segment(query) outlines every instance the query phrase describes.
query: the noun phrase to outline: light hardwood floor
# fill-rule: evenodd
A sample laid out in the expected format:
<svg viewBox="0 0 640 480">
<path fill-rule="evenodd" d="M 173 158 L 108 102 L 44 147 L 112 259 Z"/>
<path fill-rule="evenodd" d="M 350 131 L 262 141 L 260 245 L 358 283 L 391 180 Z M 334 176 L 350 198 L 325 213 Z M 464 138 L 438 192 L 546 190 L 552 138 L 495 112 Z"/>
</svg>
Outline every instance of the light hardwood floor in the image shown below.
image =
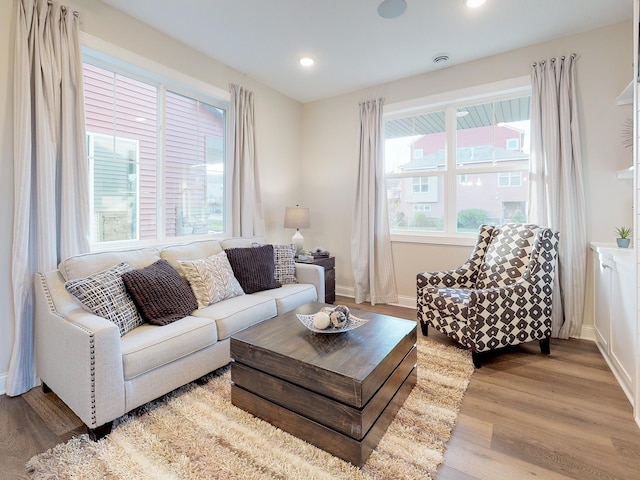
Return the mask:
<svg viewBox="0 0 640 480">
<path fill-rule="evenodd" d="M 476 370 L 465 395 L 459 417 L 438 475 L 438 480 L 564 480 L 568 479 L 585 480 L 597 479 L 640 480 L 640 429 L 633 420 L 631 406 L 593 343 L 581 340 L 552 340 L 550 356 L 541 355 L 537 342 L 504 350 L 486 359 L 482 367 Z M 24 463 L 32 456 L 85 431 L 83 425 L 54 394 L 43 394 L 39 387 L 20 397 L 0 396 L 0 480 L 28 478 L 24 470 Z M 338 297 L 336 301 L 353 307 L 415 320 L 415 310 L 383 305 L 353 305 L 351 298 Z M 448 338 L 435 332 L 429 335 L 442 343 L 453 344 Z"/>
</svg>

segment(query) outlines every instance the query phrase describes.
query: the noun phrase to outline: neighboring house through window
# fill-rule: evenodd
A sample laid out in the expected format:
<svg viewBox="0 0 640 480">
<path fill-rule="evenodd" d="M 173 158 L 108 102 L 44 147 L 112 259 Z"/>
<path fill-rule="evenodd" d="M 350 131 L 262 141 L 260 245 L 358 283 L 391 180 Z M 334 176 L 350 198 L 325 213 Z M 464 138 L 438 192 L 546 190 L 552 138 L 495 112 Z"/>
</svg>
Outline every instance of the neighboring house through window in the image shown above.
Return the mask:
<svg viewBox="0 0 640 480">
<path fill-rule="evenodd" d="M 530 85 L 528 77 L 428 98 L 386 106 L 384 120 L 385 142 L 385 169 L 390 227 L 394 236 L 418 236 L 422 238 L 450 236 L 465 237 L 477 233 L 479 225 L 485 223 L 497 224 L 506 221 L 525 221 L 528 195 L 529 149 Z"/>
<path fill-rule="evenodd" d="M 118 241 L 139 241 L 160 242 L 173 237 L 218 233 L 223 234 L 231 230 L 227 222 L 228 194 L 227 115 L 228 101 L 174 80 L 84 47 L 83 51 L 87 142 L 90 177 L 92 227 L 91 240 L 95 244 Z"/>
</svg>

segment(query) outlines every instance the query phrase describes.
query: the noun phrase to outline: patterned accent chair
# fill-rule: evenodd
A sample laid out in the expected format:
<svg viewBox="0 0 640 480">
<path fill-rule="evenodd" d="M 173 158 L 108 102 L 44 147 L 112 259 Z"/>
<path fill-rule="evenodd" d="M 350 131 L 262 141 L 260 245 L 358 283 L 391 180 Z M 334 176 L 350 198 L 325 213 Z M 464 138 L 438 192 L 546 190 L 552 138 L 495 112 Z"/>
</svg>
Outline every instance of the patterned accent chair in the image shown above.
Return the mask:
<svg viewBox="0 0 640 480">
<path fill-rule="evenodd" d="M 559 239 L 559 233 L 550 229 L 531 224 L 508 223 L 500 226 L 482 225 L 472 254 L 465 264 L 454 270 L 438 272 L 423 272 L 417 274 L 417 288 L 418 320 L 421 324 L 423 334 L 427 336 L 429 326 L 447 335 L 472 351 L 473 361 L 477 369 L 481 366 L 481 352 L 535 340 L 539 340 L 542 353 L 550 354 L 552 295 Z"/>
</svg>

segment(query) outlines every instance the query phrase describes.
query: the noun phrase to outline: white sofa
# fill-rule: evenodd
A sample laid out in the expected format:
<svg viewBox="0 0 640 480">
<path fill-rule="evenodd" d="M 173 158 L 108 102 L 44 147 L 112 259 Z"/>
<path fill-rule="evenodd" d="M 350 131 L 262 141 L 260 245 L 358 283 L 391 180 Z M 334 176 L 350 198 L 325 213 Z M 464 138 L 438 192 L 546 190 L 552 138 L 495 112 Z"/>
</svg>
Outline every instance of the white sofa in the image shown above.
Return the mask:
<svg viewBox="0 0 640 480">
<path fill-rule="evenodd" d="M 57 270 L 35 274 L 35 340 L 37 372 L 47 392 L 50 388 L 87 425 L 91 437 L 95 439 L 109 433 L 113 421 L 131 410 L 229 363 L 230 359 L 229 342 L 232 334 L 324 296 L 324 272 L 320 266 L 295 263 L 297 283 L 284 285 L 279 288 L 233 297 L 196 310 L 190 315 L 165 326 L 143 324 L 122 336 L 115 323 L 87 311 L 64 287 L 66 281 L 89 276 L 124 261 L 136 269 L 145 267 L 162 258 L 179 271 L 178 260 L 193 260 L 207 257 L 228 248 L 252 246 L 255 242 L 264 243 L 263 239 L 254 237 L 202 241 L 163 247 L 94 253 L 72 257 L 61 262 Z"/>
</svg>

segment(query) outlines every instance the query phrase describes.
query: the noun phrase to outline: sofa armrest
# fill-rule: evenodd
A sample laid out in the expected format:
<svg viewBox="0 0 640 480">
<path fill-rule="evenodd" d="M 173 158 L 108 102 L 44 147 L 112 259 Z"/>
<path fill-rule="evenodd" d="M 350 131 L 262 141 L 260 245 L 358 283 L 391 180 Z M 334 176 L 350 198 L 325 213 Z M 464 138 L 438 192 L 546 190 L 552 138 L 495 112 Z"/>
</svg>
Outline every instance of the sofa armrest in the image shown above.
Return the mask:
<svg viewBox="0 0 640 480">
<path fill-rule="evenodd" d="M 325 274 L 323 266 L 303 263 L 296 263 L 296 277 L 299 283 L 313 284 L 316 288 L 318 297 L 318 301 L 323 302 L 325 298 Z"/>
<path fill-rule="evenodd" d="M 114 323 L 90 313 L 78 305 L 64 289 L 64 282 L 58 271 L 44 273 L 36 273 L 34 281 L 35 307 L 34 321 L 37 374 L 79 418 L 90 428 L 96 428 L 126 413 L 123 367 L 119 329 Z"/>
</svg>

